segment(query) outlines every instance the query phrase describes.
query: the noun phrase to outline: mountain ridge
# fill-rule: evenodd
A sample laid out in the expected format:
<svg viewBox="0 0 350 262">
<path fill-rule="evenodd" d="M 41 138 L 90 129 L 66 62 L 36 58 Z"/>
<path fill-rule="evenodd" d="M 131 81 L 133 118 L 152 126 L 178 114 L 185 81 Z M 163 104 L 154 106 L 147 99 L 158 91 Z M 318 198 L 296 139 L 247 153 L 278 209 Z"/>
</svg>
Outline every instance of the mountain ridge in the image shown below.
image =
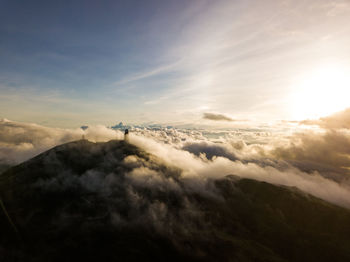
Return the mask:
<svg viewBox="0 0 350 262">
<path fill-rule="evenodd" d="M 9 216 L 18 230 L 21 241 L 17 236 L 4 213 L 0 214 L 0 258 L 4 261 L 24 260 L 29 261 L 95 261 L 97 257 L 105 261 L 126 260 L 162 261 L 166 259 L 170 261 L 316 261 L 345 261 L 350 259 L 350 224 L 350 211 L 319 199 L 295 189 L 230 175 L 215 179 L 185 180 L 179 168 L 167 165 L 160 159 L 124 141 L 115 140 L 104 143 L 93 143 L 83 139 L 55 147 L 7 171 L 0 176 L 0 195 Z"/>
</svg>

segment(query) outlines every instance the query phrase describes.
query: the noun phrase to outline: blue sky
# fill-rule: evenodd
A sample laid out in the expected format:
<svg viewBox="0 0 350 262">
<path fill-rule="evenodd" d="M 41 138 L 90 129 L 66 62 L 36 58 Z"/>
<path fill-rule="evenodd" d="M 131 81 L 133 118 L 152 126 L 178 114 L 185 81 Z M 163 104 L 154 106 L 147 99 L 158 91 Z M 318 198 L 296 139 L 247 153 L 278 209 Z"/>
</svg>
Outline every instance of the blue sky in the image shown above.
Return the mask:
<svg viewBox="0 0 350 262">
<path fill-rule="evenodd" d="M 13 1 L 0 1 L 0 117 L 23 121 L 35 122 L 52 126 L 71 127 L 83 124 L 112 124 L 120 120 L 131 123 L 153 122 L 158 123 L 202 123 L 202 113 L 209 112 L 224 114 L 236 119 L 293 119 L 293 98 L 304 79 L 312 78 L 312 72 L 323 66 L 335 65 L 337 71 L 348 70 L 350 58 L 350 30 L 346 25 L 349 20 L 350 9 L 347 1 L 296 1 L 258 0 L 214 1 L 205 0 L 161 1 Z"/>
</svg>

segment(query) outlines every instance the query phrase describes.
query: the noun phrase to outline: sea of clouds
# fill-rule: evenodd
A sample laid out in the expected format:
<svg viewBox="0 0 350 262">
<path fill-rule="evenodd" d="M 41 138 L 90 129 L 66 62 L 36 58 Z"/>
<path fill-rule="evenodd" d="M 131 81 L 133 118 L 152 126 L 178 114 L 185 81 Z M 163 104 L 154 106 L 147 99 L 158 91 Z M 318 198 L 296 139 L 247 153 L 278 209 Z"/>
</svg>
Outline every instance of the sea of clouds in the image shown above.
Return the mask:
<svg viewBox="0 0 350 262">
<path fill-rule="evenodd" d="M 350 109 L 332 116 L 314 121 L 305 121 L 299 124 L 317 126 L 317 128 L 304 128 L 292 133 L 274 132 L 255 129 L 219 131 L 215 130 L 202 130 L 167 128 L 133 128 L 130 133 L 129 142 L 156 156 L 166 165 L 178 168 L 181 172 L 181 179 L 186 180 L 188 185 L 199 190 L 207 180 L 225 177 L 230 174 L 280 185 L 295 187 L 303 191 L 330 202 L 346 207 L 350 207 L 350 183 L 349 179 L 350 157 L 350 136 L 349 121 Z M 4 119 L 0 121 L 0 165 L 14 165 L 22 162 L 55 146 L 68 142 L 85 138 L 92 142 L 102 142 L 117 139 L 123 139 L 123 132 L 119 130 L 114 130 L 105 126 L 91 126 L 84 131 L 80 128 L 72 129 L 49 128 L 35 124 L 15 122 Z M 134 170 L 129 177 L 139 183 L 146 183 L 145 177 L 151 176 L 155 177 L 152 170 L 143 167 Z"/>
</svg>

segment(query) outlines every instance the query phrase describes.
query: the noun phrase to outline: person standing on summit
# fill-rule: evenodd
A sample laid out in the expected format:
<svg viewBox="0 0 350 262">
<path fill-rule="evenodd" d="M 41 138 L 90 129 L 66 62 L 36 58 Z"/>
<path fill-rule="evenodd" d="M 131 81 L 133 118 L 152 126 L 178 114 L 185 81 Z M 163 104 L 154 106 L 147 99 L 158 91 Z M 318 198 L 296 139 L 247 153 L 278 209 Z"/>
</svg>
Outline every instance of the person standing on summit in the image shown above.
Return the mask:
<svg viewBox="0 0 350 262">
<path fill-rule="evenodd" d="M 125 129 L 124 136 L 124 141 L 129 142 L 129 130 L 127 129 Z"/>
</svg>

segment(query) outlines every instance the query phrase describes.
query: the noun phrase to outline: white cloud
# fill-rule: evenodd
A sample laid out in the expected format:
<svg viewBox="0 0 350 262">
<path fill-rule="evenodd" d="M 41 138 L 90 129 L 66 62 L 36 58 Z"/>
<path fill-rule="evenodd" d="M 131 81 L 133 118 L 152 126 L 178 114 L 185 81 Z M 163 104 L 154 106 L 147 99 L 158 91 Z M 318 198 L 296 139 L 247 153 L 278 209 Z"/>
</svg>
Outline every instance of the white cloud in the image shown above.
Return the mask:
<svg viewBox="0 0 350 262">
<path fill-rule="evenodd" d="M 275 184 L 296 187 L 315 196 L 350 208 L 350 183 L 346 177 L 347 172 L 345 168 L 350 162 L 350 152 L 346 144 L 350 139 L 350 135 L 343 132 L 330 132 L 316 133 L 309 131 L 303 134 L 296 134 L 289 138 L 266 133 L 264 137 L 259 132 L 239 131 L 231 132 L 215 142 L 211 141 L 199 131 L 191 130 L 161 129 L 160 130 L 136 129 L 130 133 L 130 142 L 155 156 L 156 160 L 151 160 L 147 163 L 135 156 L 129 156 L 123 161 L 133 169 L 126 176 L 136 185 L 154 186 L 168 190 L 179 190 L 176 182 L 162 176 L 158 171 L 152 170 L 152 161 L 166 166 L 180 169 L 180 178 L 186 188 L 203 192 L 206 191 L 207 180 L 225 177 L 230 174 Z M 123 138 L 123 133 L 101 126 L 89 127 L 85 132 L 80 129 L 65 129 L 49 128 L 33 124 L 21 123 L 4 120 L 0 122 L 0 157 L 2 162 L 20 162 L 56 145 L 79 139 L 84 133 L 86 138 L 95 142 Z"/>
</svg>

